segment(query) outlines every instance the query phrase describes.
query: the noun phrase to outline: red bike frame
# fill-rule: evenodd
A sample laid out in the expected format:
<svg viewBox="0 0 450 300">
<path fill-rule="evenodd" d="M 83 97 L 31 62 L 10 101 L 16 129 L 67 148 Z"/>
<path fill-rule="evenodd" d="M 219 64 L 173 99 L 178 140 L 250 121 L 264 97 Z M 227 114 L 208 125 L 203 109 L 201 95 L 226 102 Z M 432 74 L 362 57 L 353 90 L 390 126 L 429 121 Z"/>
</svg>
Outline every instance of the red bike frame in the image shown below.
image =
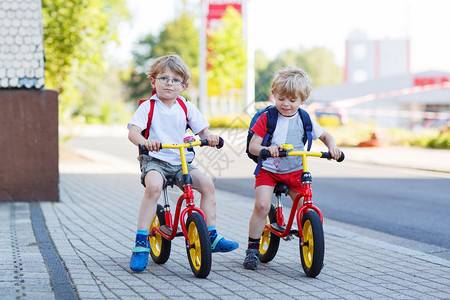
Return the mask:
<svg viewBox="0 0 450 300">
<path fill-rule="evenodd" d="M 283 232 L 276 230 L 269 224 L 264 225 L 269 231 L 282 238 L 283 238 L 289 235 L 294 219 L 294 215 L 296 214 L 297 223 L 299 228 L 299 234 L 301 241 L 302 246 L 304 242 L 303 231 L 301 219 L 304 213 L 309 209 L 311 209 L 317 212 L 323 225 L 323 216 L 319 208 L 313 204 L 312 197 L 311 181 L 306 180 L 302 186 L 302 191 L 297 195 L 293 201 L 292 208 L 289 217 L 287 226 Z M 305 173 L 309 174 L 308 169 L 307 163 L 306 156 L 313 156 L 322 157 L 323 153 L 319 153 L 300 151 L 290 151 L 285 155 L 294 156 L 302 156 L 303 165 L 303 169 L 302 178 Z M 280 226 L 285 226 L 284 217 L 282 209 L 282 205 L 277 208 L 277 224 Z M 303 201 L 303 205 L 297 210 L 298 204 L 302 197 L 304 197 Z M 310 174 L 308 177 L 310 178 Z"/>
<path fill-rule="evenodd" d="M 190 245 L 190 241 L 188 235 L 185 222 L 178 222 L 184 219 L 186 214 L 190 214 L 194 211 L 200 213 L 206 222 L 206 217 L 203 211 L 199 208 L 195 206 L 193 188 L 192 190 L 190 175 L 188 174 L 187 163 L 184 149 L 195 146 L 203 146 L 202 141 L 195 141 L 182 144 L 161 144 L 161 148 L 178 148 L 180 152 L 184 181 L 184 193 L 178 198 L 175 214 L 174 223 L 170 209 L 171 208 L 165 208 L 165 222 L 167 227 L 171 230 L 171 234 L 164 233 L 160 227 L 153 227 L 148 236 L 152 237 L 156 231 L 167 240 L 173 240 L 177 234 L 178 223 L 180 223 L 183 234 L 187 242 L 187 245 Z M 186 207 L 181 211 L 183 201 L 186 201 Z"/>
</svg>

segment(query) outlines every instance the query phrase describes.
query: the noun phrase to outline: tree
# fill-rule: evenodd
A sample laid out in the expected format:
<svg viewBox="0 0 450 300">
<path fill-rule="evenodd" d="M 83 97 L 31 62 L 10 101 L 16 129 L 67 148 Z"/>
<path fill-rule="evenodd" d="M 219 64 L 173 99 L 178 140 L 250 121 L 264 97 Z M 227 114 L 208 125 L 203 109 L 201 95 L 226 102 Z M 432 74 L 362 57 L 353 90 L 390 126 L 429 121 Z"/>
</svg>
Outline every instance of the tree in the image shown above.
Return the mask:
<svg viewBox="0 0 450 300">
<path fill-rule="evenodd" d="M 117 25 L 119 21 L 128 17 L 128 13 L 125 0 L 42 0 L 44 39 L 46 89 L 47 88 L 60 90 L 60 110 L 63 120 L 71 118 L 74 112 L 83 105 L 83 97 L 77 86 L 88 74 L 98 74 L 102 72 L 106 64 L 106 60 L 104 56 L 105 46 L 110 42 L 116 39 Z"/>
<path fill-rule="evenodd" d="M 267 101 L 269 93 L 269 85 L 273 76 L 273 75 L 268 69 L 270 62 L 261 50 L 256 50 L 255 53 L 255 101 Z"/>
<path fill-rule="evenodd" d="M 290 65 L 298 66 L 306 71 L 312 80 L 313 87 L 326 86 L 342 82 L 343 78 L 343 73 L 341 68 L 334 63 L 334 58 L 331 52 L 326 49 L 318 46 L 317 48 L 307 49 L 302 48 L 297 52 L 293 50 L 286 50 L 279 55 L 278 55 L 276 59 L 268 63 L 267 64 L 267 59 L 262 52 L 257 52 L 255 56 L 256 63 L 255 86 L 255 94 L 258 101 L 265 101 L 270 93 L 272 79 L 276 71 Z"/>
<path fill-rule="evenodd" d="M 160 56 L 177 53 L 190 69 L 192 77 L 190 81 L 190 85 L 197 85 L 199 73 L 198 60 L 198 54 L 199 34 L 197 29 L 194 24 L 194 16 L 184 11 L 178 18 L 166 24 L 162 32 L 157 36 L 150 34 L 140 41 L 137 48 L 133 52 L 135 66 L 133 72 L 132 76 L 128 84 L 131 99 L 139 99 L 148 98 L 151 94 L 149 81 L 146 75 L 153 60 Z"/>
<path fill-rule="evenodd" d="M 241 89 L 245 78 L 246 70 L 246 50 L 242 32 L 242 20 L 241 16 L 237 10 L 231 6 L 228 6 L 225 14 L 222 18 L 222 24 L 218 29 L 208 33 L 207 45 L 209 52 L 207 61 L 209 68 L 207 73 L 208 81 L 208 95 L 220 95 L 226 93 L 231 89 Z"/>
<path fill-rule="evenodd" d="M 315 87 L 331 85 L 339 83 L 343 81 L 343 73 L 342 69 L 335 63 L 333 54 L 325 48 L 321 47 L 317 47 L 312 49 L 303 51 L 301 56 L 304 64 L 304 68 L 308 73 L 312 80 L 313 86 Z"/>
</svg>

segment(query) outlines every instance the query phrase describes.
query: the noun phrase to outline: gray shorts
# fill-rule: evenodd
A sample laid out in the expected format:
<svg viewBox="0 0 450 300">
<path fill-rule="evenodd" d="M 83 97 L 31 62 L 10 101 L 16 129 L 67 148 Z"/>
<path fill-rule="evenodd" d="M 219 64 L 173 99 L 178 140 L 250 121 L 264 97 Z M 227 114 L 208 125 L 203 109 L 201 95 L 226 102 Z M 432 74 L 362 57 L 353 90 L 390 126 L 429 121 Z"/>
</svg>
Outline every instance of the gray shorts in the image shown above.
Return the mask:
<svg viewBox="0 0 450 300">
<path fill-rule="evenodd" d="M 147 155 L 141 155 L 138 159 L 140 163 L 141 175 L 141 183 L 145 188 L 145 177 L 149 171 L 154 170 L 159 172 L 162 176 L 165 184 L 167 180 L 166 177 L 175 177 L 175 183 L 182 191 L 183 189 L 182 175 L 183 175 L 182 169 L 182 165 L 171 165 L 170 163 L 151 157 Z M 188 173 L 195 169 L 198 169 L 194 166 L 188 163 Z"/>
</svg>

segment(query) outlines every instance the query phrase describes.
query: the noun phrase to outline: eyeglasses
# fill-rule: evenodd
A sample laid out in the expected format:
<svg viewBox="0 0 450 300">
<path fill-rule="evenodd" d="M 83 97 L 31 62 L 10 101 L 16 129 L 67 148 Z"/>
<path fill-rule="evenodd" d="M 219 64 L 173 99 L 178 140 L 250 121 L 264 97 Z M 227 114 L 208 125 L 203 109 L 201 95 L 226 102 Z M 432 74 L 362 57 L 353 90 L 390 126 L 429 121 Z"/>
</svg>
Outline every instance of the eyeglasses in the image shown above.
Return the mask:
<svg viewBox="0 0 450 300">
<path fill-rule="evenodd" d="M 160 78 L 155 78 L 160 81 L 160 83 L 164 84 L 168 84 L 169 80 L 171 80 L 173 85 L 175 86 L 179 86 L 179 85 L 183 84 L 183 81 L 182 81 L 178 79 L 171 79 L 167 77 L 158 77 Z"/>
</svg>

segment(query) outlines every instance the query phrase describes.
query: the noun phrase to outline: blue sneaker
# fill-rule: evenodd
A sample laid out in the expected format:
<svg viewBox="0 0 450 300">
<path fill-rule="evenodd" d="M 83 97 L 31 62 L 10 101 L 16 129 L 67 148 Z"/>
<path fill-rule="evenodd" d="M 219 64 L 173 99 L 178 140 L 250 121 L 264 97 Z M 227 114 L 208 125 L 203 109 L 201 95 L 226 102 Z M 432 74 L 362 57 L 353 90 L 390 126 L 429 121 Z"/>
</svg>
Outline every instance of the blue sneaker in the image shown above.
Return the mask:
<svg viewBox="0 0 450 300">
<path fill-rule="evenodd" d="M 234 250 L 238 248 L 239 246 L 238 242 L 227 240 L 222 236 L 218 234 L 217 234 L 216 230 L 214 230 L 210 232 L 211 244 L 212 253 L 219 252 L 229 252 Z"/>
<path fill-rule="evenodd" d="M 147 266 L 150 249 L 149 241 L 148 240 L 142 241 L 137 240 L 139 241 L 136 241 L 136 246 L 133 248 L 130 263 L 130 269 L 135 272 L 141 272 L 145 270 Z"/>
</svg>

